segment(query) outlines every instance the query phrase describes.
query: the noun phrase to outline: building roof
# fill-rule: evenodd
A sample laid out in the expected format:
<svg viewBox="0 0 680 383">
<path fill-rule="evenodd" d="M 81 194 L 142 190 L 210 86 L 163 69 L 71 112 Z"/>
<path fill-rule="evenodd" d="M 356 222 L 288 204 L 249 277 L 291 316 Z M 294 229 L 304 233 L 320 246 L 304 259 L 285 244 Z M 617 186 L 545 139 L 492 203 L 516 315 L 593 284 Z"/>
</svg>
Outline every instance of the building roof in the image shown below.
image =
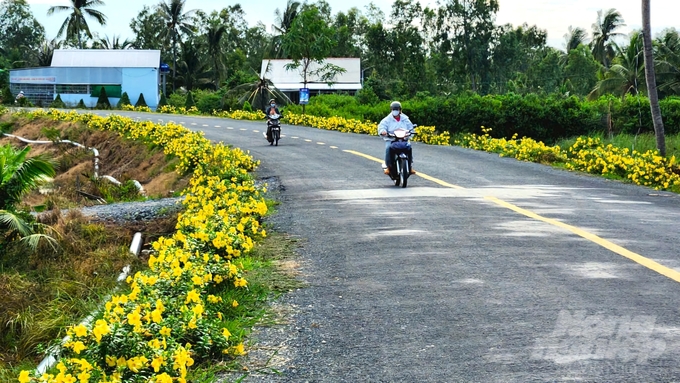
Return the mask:
<svg viewBox="0 0 680 383">
<path fill-rule="evenodd" d="M 160 50 L 130 50 L 78 49 L 58 49 L 54 51 L 51 67 L 107 67 L 130 68 L 158 68 L 160 64 Z"/>
<path fill-rule="evenodd" d="M 307 87 L 311 90 L 356 90 L 361 89 L 361 66 L 359 58 L 327 58 L 323 64 L 311 63 L 308 72 L 308 78 Z M 300 69 L 287 70 L 286 65 L 291 64 L 293 60 L 283 59 L 271 59 L 269 60 L 263 60 L 261 70 L 261 77 L 269 79 L 280 91 L 296 91 L 303 87 L 303 77 Z M 319 77 L 310 74 L 317 70 L 325 64 L 331 64 L 336 65 L 345 69 L 344 73 L 339 74 L 334 78 L 333 85 L 328 86 L 327 82 L 321 81 Z"/>
</svg>

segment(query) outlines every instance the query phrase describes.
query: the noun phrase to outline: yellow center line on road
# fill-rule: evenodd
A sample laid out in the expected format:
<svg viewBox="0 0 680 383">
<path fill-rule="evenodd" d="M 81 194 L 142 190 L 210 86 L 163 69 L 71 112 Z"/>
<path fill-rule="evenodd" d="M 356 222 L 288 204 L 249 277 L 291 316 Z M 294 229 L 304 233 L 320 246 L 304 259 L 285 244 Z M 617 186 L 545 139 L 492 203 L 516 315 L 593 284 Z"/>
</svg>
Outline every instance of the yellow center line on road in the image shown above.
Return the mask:
<svg viewBox="0 0 680 383">
<path fill-rule="evenodd" d="M 680 272 L 659 263 L 622 247 L 598 236 L 575 226 L 570 225 L 555 219 L 547 218 L 492 196 L 486 196 L 485 199 L 503 207 L 525 216 L 566 230 L 626 258 L 677 282 L 680 282 Z M 457 189 L 466 189 L 432 177 L 417 171 L 416 175 L 430 181 L 446 187 Z M 375 162 L 382 163 L 381 159 L 355 151 L 349 150 L 342 150 L 345 152 L 362 157 Z"/>
<path fill-rule="evenodd" d="M 599 245 L 613 252 L 631 260 L 637 263 L 669 278 L 680 283 L 680 272 L 662 265 L 657 262 L 633 252 L 591 233 L 579 228 L 554 219 L 547 218 L 499 199 L 488 195 L 485 199 L 493 202 L 501 206 L 526 216 L 567 230 L 575 234 Z"/>
</svg>

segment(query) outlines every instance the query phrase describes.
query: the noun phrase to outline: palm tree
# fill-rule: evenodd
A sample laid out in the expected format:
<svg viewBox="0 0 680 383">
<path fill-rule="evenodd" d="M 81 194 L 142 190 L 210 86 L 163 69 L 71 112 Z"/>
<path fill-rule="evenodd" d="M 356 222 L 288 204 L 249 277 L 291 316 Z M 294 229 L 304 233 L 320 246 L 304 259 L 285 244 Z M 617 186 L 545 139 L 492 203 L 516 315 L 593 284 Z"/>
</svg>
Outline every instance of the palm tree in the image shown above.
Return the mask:
<svg viewBox="0 0 680 383">
<path fill-rule="evenodd" d="M 580 45 L 586 43 L 587 38 L 587 33 L 585 29 L 578 27 L 573 29 L 572 26 L 569 26 L 568 33 L 564 35 L 566 42 L 566 53 L 568 54 L 571 50 L 575 49 Z"/>
<path fill-rule="evenodd" d="M 41 67 L 45 67 L 51 65 L 52 58 L 55 50 L 61 48 L 61 42 L 55 39 L 51 40 L 46 40 L 39 46 L 37 51 L 35 52 L 37 65 Z"/>
<path fill-rule="evenodd" d="M 623 35 L 620 33 L 616 32 L 616 30 L 626 25 L 621 15 L 617 10 L 612 8 L 607 11 L 603 17 L 602 10 L 598 11 L 597 21 L 592 25 L 593 31 L 593 37 L 592 46 L 593 56 L 604 66 L 608 68 L 614 55 L 614 52 L 610 40 L 614 37 Z"/>
<path fill-rule="evenodd" d="M 640 33 L 636 32 L 631 35 L 629 46 L 622 47 L 615 43 L 611 44 L 612 48 L 615 53 L 615 58 L 611 67 L 605 70 L 604 79 L 600 80 L 590 95 L 591 98 L 601 95 L 610 93 L 619 95 L 624 98 L 627 94 L 637 95 L 645 90 L 644 72 L 645 64 L 642 56 L 643 52 L 642 37 Z"/>
<path fill-rule="evenodd" d="M 680 95 L 680 34 L 675 30 L 668 30 L 658 41 L 658 53 L 656 57 L 657 67 L 657 80 L 659 84 L 659 90 L 664 92 L 667 95 L 671 94 Z"/>
<path fill-rule="evenodd" d="M 201 44 L 194 40 L 189 40 L 181 44 L 181 50 L 180 59 L 177 64 L 178 78 L 185 88 L 190 91 L 198 86 L 205 85 L 210 83 L 210 71 L 207 62 L 201 54 L 202 48 Z"/>
<path fill-rule="evenodd" d="M 40 240 L 45 239 L 54 247 L 56 243 L 54 239 L 44 234 L 46 226 L 34 223 L 28 214 L 16 211 L 15 207 L 26 193 L 35 188 L 47 177 L 53 177 L 55 173 L 52 163 L 41 156 L 26 159 L 30 146 L 17 150 L 10 144 L 0 146 L 0 230 L 3 230 L 5 238 L 11 240 L 19 239 L 33 249 L 37 248 Z"/>
<path fill-rule="evenodd" d="M 656 81 L 653 52 L 651 33 L 650 10 L 650 0 L 642 0 L 642 14 L 643 28 L 642 32 L 644 47 L 645 77 L 647 85 L 649 99 L 654 129 L 656 137 L 657 145 L 660 155 L 665 157 L 666 153 L 664 126 L 659 104 Z"/>
<path fill-rule="evenodd" d="M 104 38 L 99 38 L 97 42 L 93 44 L 95 48 L 99 49 L 118 50 L 127 49 L 131 47 L 133 42 L 127 39 L 125 39 L 122 43 L 119 36 L 114 35 L 110 40 L 106 34 Z"/>
<path fill-rule="evenodd" d="M 79 50 L 83 48 L 81 35 L 84 31 L 89 38 L 93 38 L 85 17 L 86 15 L 92 17 L 101 25 L 106 25 L 106 16 L 99 11 L 92 9 L 95 6 L 106 5 L 102 0 L 71 0 L 71 6 L 53 6 L 49 8 L 47 14 L 48 16 L 61 11 L 70 11 L 71 13 L 65 20 L 58 32 L 57 37 L 62 36 L 66 31 L 66 39 L 77 38 Z"/>
<path fill-rule="evenodd" d="M 207 50 L 212 60 L 214 73 L 215 75 L 214 80 L 216 89 L 220 89 L 221 79 L 221 71 L 223 67 L 223 63 L 222 56 L 223 58 L 221 40 L 226 31 L 225 25 L 220 25 L 218 20 L 213 20 L 207 30 L 206 36 L 207 40 Z"/>
<path fill-rule="evenodd" d="M 278 35 L 274 36 L 271 49 L 273 57 L 279 58 L 283 58 L 283 52 L 281 48 L 282 44 L 282 36 L 288 33 L 293 23 L 293 22 L 300 12 L 300 9 L 302 5 L 298 0 L 288 0 L 285 8 L 283 12 L 277 8 L 275 12 L 276 19 L 275 20 L 276 24 L 271 26 Z"/>
<path fill-rule="evenodd" d="M 173 92 L 175 89 L 177 58 L 177 50 L 178 44 L 181 40 L 180 32 L 189 35 L 193 34 L 194 27 L 190 22 L 190 18 L 194 10 L 184 12 L 185 0 L 169 0 L 169 3 L 161 2 L 159 5 L 160 12 L 166 24 L 166 29 L 161 31 L 161 37 L 165 38 L 169 37 L 172 42 L 173 58 Z"/>
<path fill-rule="evenodd" d="M 285 105 L 291 103 L 291 101 L 285 94 L 275 87 L 272 81 L 265 77 L 261 77 L 258 75 L 256 80 L 252 82 L 239 85 L 228 92 L 225 96 L 231 96 L 236 95 L 239 99 L 239 103 L 243 103 L 247 101 L 251 104 L 254 109 L 264 110 L 265 107 L 270 99 L 275 99 L 278 104 Z M 269 62 L 266 72 L 269 72 L 270 63 Z"/>
</svg>

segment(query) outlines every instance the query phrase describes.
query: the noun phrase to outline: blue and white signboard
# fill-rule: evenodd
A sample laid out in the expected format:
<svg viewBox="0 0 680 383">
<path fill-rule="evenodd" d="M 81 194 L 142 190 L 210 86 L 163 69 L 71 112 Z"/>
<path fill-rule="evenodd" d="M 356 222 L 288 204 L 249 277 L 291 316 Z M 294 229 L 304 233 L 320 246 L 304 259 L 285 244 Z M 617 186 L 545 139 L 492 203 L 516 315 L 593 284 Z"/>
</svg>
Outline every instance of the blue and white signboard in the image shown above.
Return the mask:
<svg viewBox="0 0 680 383">
<path fill-rule="evenodd" d="M 302 105 L 308 104 L 309 100 L 309 89 L 307 88 L 301 88 L 300 91 L 300 99 L 299 104 Z"/>
<path fill-rule="evenodd" d="M 163 64 L 160 65 L 160 69 L 161 73 L 166 73 L 170 72 L 170 69 L 168 64 L 163 63 Z"/>
</svg>

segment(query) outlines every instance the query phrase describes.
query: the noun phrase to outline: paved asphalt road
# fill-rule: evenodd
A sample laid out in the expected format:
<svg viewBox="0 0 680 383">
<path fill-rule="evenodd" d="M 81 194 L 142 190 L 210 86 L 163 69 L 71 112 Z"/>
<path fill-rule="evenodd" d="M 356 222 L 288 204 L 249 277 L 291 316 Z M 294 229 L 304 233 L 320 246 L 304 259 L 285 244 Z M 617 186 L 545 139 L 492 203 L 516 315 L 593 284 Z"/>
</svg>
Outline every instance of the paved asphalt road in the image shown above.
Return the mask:
<svg viewBox="0 0 680 383">
<path fill-rule="evenodd" d="M 294 308 L 291 323 L 280 330 L 267 330 L 258 336 L 263 344 L 273 341 L 268 336 L 281 337 L 276 355 L 282 375 L 252 375 L 244 381 L 304 382 L 680 382 L 680 251 L 677 246 L 680 200 L 679 196 L 455 147 L 414 145 L 415 169 L 427 176 L 412 177 L 406 189 L 394 187 L 373 157 L 382 158 L 384 146 L 380 138 L 283 125 L 280 147 L 270 147 L 262 135 L 265 123 L 206 118 L 138 114 L 145 119 L 182 122 L 189 128 L 204 131 L 207 138 L 241 147 L 263 162 L 258 174 L 281 183 L 280 206 L 271 223 L 280 231 L 303 238 L 301 270 L 310 286 L 285 296 L 282 303 Z"/>
</svg>

